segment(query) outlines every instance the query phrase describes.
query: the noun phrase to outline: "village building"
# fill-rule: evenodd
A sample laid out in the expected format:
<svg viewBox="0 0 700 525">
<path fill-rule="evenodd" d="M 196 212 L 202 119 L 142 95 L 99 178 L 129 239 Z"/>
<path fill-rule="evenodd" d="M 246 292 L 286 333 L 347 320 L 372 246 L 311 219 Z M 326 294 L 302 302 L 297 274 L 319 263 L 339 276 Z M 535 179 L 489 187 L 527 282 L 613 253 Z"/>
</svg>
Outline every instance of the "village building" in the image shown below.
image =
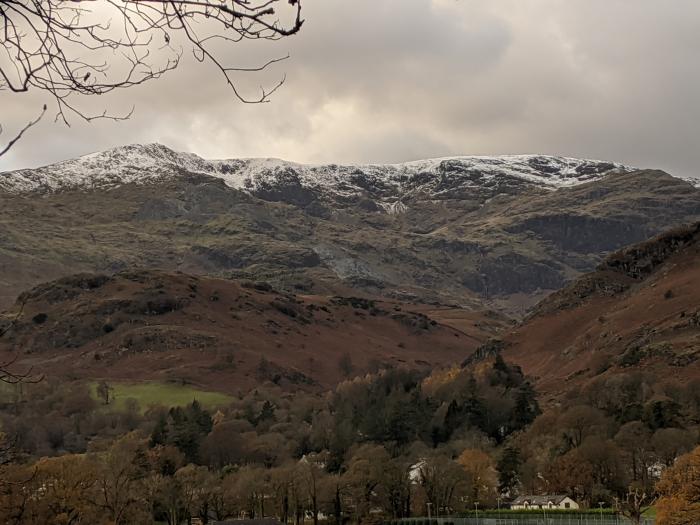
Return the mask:
<svg viewBox="0 0 700 525">
<path fill-rule="evenodd" d="M 515 510 L 559 509 L 564 510 L 575 510 L 579 509 L 579 505 L 572 499 L 565 495 L 524 495 L 517 498 L 510 503 L 510 508 Z"/>
</svg>

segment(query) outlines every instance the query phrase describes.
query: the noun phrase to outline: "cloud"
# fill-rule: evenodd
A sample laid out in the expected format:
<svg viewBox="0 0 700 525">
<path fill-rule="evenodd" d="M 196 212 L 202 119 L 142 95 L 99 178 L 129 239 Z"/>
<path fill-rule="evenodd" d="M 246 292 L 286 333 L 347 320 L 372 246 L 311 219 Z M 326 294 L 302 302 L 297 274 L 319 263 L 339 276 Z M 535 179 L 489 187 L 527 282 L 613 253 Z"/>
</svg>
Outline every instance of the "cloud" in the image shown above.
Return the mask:
<svg viewBox="0 0 700 525">
<path fill-rule="evenodd" d="M 70 129 L 46 120 L 20 143 L 0 169 L 34 166 L 125 143 L 156 142 L 209 157 L 272 156 L 305 162 L 391 162 L 452 154 L 544 153 L 616 160 L 642 167 L 658 167 L 682 176 L 700 176 L 700 153 L 695 143 L 700 131 L 700 64 L 695 57 L 700 41 L 695 22 L 700 18 L 700 3 L 695 0 L 660 2 L 656 0 L 566 0 L 354 0 L 305 0 L 306 24 L 300 35 L 280 42 L 237 46 L 226 51 L 231 62 L 248 65 L 289 52 L 292 58 L 261 77 L 244 80 L 243 88 L 251 90 L 286 73 L 287 81 L 270 104 L 249 106 L 236 102 L 214 69 L 189 60 L 179 70 L 161 80 L 102 99 L 86 101 L 91 107 L 137 108 L 133 118 L 125 122 L 74 122 Z M 8 131 L 21 125 L 43 101 L 42 95 L 0 95 L 0 119 Z"/>
</svg>

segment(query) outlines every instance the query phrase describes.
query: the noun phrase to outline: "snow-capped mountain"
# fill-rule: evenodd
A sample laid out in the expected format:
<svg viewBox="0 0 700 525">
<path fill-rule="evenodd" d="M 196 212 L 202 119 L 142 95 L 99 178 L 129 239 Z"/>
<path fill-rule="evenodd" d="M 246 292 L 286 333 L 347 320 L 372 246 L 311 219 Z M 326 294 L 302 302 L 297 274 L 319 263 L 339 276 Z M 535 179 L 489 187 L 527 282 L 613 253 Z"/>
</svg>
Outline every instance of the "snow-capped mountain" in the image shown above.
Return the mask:
<svg viewBox="0 0 700 525">
<path fill-rule="evenodd" d="M 273 159 L 206 160 L 192 154 L 178 153 L 159 145 L 130 145 L 35 169 L 0 173 L 0 303 L 9 304 L 23 290 L 45 280 L 81 271 L 111 273 L 136 266 L 266 281 L 283 290 L 323 294 L 348 293 L 348 288 L 390 297 L 476 306 L 483 300 L 520 312 L 540 297 L 578 275 L 595 268 L 605 254 L 675 226 L 700 220 L 700 190 L 658 170 L 637 170 L 615 163 L 542 156 L 456 157 L 387 165 L 304 165 Z"/>
<path fill-rule="evenodd" d="M 0 191 L 13 194 L 50 193 L 72 190 L 108 189 L 127 184 L 152 184 L 189 174 L 204 175 L 222 179 L 226 185 L 265 199 L 305 205 L 318 199 L 350 204 L 361 199 L 370 199 L 386 211 L 399 212 L 413 198 L 436 200 L 477 197 L 483 199 L 502 193 L 514 194 L 531 187 L 550 189 L 573 186 L 602 178 L 607 174 L 629 172 L 633 169 L 617 163 L 537 155 L 522 155 L 487 157 L 472 156 L 431 159 L 398 164 L 336 165 L 306 165 L 275 159 L 250 159 L 206 160 L 194 154 L 176 152 L 159 144 L 124 146 L 39 168 L 0 173 Z"/>
</svg>

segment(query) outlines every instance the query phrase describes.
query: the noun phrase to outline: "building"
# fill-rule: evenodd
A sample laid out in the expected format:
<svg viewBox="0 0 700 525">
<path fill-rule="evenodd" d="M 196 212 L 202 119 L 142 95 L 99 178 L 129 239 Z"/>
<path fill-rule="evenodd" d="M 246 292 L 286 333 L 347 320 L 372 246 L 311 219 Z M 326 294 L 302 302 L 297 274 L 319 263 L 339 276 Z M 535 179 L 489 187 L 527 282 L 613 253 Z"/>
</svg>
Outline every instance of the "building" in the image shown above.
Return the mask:
<svg viewBox="0 0 700 525">
<path fill-rule="evenodd" d="M 224 521 L 217 521 L 209 522 L 215 525 L 284 525 L 279 520 L 272 518 L 260 518 L 258 519 L 236 519 Z"/>
<path fill-rule="evenodd" d="M 510 503 L 510 508 L 514 510 L 535 510 L 548 509 L 575 510 L 579 509 L 579 505 L 572 499 L 565 495 L 524 495 L 517 498 Z"/>
</svg>

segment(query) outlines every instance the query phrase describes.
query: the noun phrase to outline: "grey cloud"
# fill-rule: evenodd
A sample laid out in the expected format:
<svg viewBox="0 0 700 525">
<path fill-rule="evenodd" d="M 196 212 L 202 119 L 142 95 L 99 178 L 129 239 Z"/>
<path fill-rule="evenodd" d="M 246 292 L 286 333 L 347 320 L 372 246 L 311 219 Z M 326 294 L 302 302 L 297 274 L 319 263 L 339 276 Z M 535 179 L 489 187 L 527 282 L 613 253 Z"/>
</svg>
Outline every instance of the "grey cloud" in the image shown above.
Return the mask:
<svg viewBox="0 0 700 525">
<path fill-rule="evenodd" d="M 45 121 L 16 148 L 0 169 L 37 165 L 125 143 L 159 141 L 177 149 L 193 151 L 207 157 L 274 156 L 305 162 L 388 162 L 452 154 L 544 153 L 618 160 L 639 166 L 659 167 L 682 176 L 700 175 L 700 153 L 695 143 L 700 130 L 700 63 L 695 56 L 700 45 L 700 4 L 695 0 L 660 2 L 656 0 L 497 0 L 307 0 L 305 5 L 307 24 L 299 36 L 269 45 L 235 47 L 228 52 L 231 61 L 248 65 L 289 52 L 293 57 L 264 76 L 245 80 L 246 90 L 287 73 L 287 83 L 269 105 L 246 106 L 235 101 L 214 70 L 188 60 L 180 70 L 152 84 L 86 103 L 99 110 L 104 104 L 125 110 L 135 103 L 137 112 L 129 122 L 74 123 L 70 129 Z M 9 129 L 31 116 L 43 99 L 38 95 L 12 96 L 2 92 L 0 96 L 0 120 Z"/>
</svg>

